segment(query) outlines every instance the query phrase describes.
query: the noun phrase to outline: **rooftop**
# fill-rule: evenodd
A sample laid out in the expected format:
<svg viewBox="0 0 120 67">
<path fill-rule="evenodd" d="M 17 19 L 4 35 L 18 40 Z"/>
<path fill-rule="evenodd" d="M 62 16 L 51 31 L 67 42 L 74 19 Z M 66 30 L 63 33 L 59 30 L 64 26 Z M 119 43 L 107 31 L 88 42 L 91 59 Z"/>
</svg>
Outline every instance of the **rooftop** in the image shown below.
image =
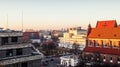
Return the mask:
<svg viewBox="0 0 120 67">
<path fill-rule="evenodd" d="M 116 20 L 107 20 L 105 21 L 98 21 L 96 27 L 97 28 L 91 28 L 90 32 L 88 36 L 88 38 L 100 38 L 103 39 L 101 38 L 106 39 L 120 39 L 120 28 L 118 27 L 117 26 Z M 107 35 L 106 36 L 106 34 L 107 34 Z"/>
<path fill-rule="evenodd" d="M 112 28 L 117 27 L 117 25 L 116 20 L 107 20 L 103 21 L 97 21 L 96 29 L 97 28 Z"/>
<path fill-rule="evenodd" d="M 63 56 L 59 58 L 70 59 L 78 59 L 78 56 L 74 55 L 66 55 L 68 56 Z"/>
<path fill-rule="evenodd" d="M 22 36 L 23 35 L 22 31 L 11 30 L 9 29 L 4 30 L 3 28 L 0 28 L 0 37 L 4 37 L 13 36 Z"/>
</svg>

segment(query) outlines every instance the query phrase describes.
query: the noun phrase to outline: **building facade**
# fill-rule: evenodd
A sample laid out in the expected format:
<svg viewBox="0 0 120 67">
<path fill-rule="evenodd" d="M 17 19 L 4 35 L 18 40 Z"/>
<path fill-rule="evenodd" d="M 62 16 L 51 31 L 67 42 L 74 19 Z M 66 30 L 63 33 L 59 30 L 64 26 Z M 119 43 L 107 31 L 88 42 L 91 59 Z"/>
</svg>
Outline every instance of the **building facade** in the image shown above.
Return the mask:
<svg viewBox="0 0 120 67">
<path fill-rule="evenodd" d="M 120 63 L 120 26 L 118 25 L 117 24 L 116 20 L 107 20 L 105 21 L 97 21 L 97 24 L 95 28 L 91 28 L 91 25 L 88 26 L 87 37 L 87 47 L 85 49 L 83 54 L 85 59 L 88 61 L 94 62 L 94 61 L 103 63 L 108 64 L 114 64 L 112 65 L 117 64 L 119 65 Z"/>
<path fill-rule="evenodd" d="M 77 66 L 77 65 L 79 61 L 78 56 L 74 55 L 67 55 L 69 56 L 64 56 L 60 57 L 61 63 L 62 66 L 67 67 L 72 66 L 73 67 Z"/>
<path fill-rule="evenodd" d="M 24 42 L 29 42 L 33 44 L 35 46 L 40 46 L 41 40 L 39 33 L 40 32 L 23 32 L 23 38 Z"/>
<path fill-rule="evenodd" d="M 81 29 L 81 27 L 76 27 L 78 28 L 70 28 L 69 27 L 68 32 L 64 33 L 63 37 L 61 37 L 59 38 L 60 42 L 59 43 L 59 47 L 67 48 L 70 49 L 74 49 L 74 45 L 75 47 L 77 44 L 78 48 L 78 49 L 83 50 L 85 48 L 86 44 L 86 30 L 85 29 Z"/>
<path fill-rule="evenodd" d="M 3 67 L 40 67 L 40 63 L 41 59 L 43 56 L 43 54 L 41 53 L 29 43 L 23 43 L 23 38 L 22 40 L 23 33 L 21 31 L 7 30 L 2 30 L 1 28 L 0 33 L 0 66 Z"/>
</svg>

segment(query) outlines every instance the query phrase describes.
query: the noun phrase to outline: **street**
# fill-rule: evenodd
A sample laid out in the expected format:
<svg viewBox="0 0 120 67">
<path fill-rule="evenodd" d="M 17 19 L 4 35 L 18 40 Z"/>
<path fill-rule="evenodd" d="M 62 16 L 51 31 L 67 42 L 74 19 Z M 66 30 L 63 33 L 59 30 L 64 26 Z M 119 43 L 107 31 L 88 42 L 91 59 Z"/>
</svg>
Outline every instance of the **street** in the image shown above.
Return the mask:
<svg viewBox="0 0 120 67">
<path fill-rule="evenodd" d="M 41 67 L 60 67 L 60 58 L 58 57 L 47 57 L 46 59 L 46 57 L 42 59 L 41 62 Z"/>
</svg>

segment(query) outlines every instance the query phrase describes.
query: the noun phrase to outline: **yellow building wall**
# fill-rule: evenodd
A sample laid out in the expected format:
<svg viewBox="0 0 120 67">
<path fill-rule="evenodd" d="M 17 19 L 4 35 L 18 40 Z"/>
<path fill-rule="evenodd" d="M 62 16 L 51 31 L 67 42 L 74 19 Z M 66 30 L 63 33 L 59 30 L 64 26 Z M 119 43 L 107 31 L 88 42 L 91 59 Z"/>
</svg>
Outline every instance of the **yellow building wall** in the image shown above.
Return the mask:
<svg viewBox="0 0 120 67">
<path fill-rule="evenodd" d="M 87 39 L 90 40 L 93 42 L 94 40 L 100 45 L 102 45 L 102 40 L 103 42 L 103 46 L 105 42 L 107 44 L 110 46 L 110 40 L 112 42 L 112 46 L 114 46 L 118 47 L 119 45 L 120 39 L 102 39 L 92 38 Z"/>
</svg>

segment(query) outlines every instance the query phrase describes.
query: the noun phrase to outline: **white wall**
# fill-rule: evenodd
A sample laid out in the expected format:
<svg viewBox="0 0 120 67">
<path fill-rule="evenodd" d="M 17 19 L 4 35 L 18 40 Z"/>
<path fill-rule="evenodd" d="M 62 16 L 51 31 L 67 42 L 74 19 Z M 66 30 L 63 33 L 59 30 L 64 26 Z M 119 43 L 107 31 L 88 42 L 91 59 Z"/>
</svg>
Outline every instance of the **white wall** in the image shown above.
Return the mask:
<svg viewBox="0 0 120 67">
<path fill-rule="evenodd" d="M 60 57 L 61 61 L 61 65 L 63 65 L 64 67 L 64 65 L 68 67 L 69 65 L 73 66 L 73 67 L 77 65 L 78 61 L 78 57 L 76 60 L 76 58 L 72 58 L 68 56 L 69 57 L 66 56 L 62 56 L 64 57 Z"/>
<path fill-rule="evenodd" d="M 31 42 L 34 43 L 41 43 L 41 40 L 39 39 L 31 39 Z"/>
</svg>

